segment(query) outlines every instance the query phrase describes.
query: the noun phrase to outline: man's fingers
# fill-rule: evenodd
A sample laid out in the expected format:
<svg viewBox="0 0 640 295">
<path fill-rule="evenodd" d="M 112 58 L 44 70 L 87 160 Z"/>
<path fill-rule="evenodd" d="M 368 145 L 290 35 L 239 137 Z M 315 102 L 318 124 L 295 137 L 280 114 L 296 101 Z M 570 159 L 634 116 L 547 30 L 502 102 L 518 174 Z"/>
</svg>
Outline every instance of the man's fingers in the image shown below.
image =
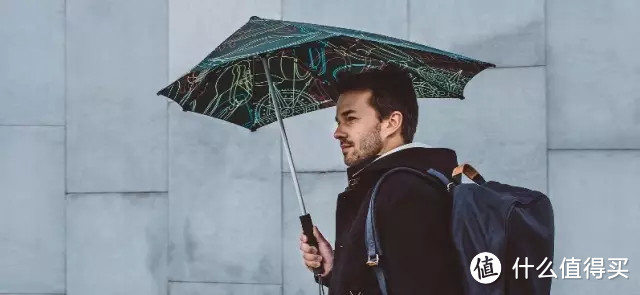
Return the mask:
<svg viewBox="0 0 640 295">
<path fill-rule="evenodd" d="M 316 268 L 320 267 L 321 264 L 318 262 L 313 262 L 305 264 L 308 265 L 306 266 L 312 268 Z"/>
<path fill-rule="evenodd" d="M 321 262 L 322 260 L 322 256 L 315 254 L 304 253 L 303 256 L 304 260 L 308 262 Z"/>
<path fill-rule="evenodd" d="M 301 249 L 303 252 L 303 257 L 304 263 L 311 271 L 313 268 L 317 268 L 320 267 L 323 260 L 322 256 L 318 254 L 318 249 L 315 247 L 310 246 L 306 243 L 302 243 Z"/>
<path fill-rule="evenodd" d="M 322 256 L 318 254 L 319 252 L 317 247 L 308 245 L 308 241 L 307 236 L 303 233 L 300 237 L 300 249 L 303 253 L 303 257 L 304 263 L 310 270 L 320 267 L 323 260 Z M 323 236 L 314 225 L 313 233 L 318 241 L 325 241 Z"/>
<path fill-rule="evenodd" d="M 312 268 L 317 268 L 321 266 L 321 262 L 315 261 L 310 261 L 306 260 L 304 261 L 306 266 L 311 269 Z"/>
<path fill-rule="evenodd" d="M 303 254 L 303 259 L 307 262 L 311 262 L 316 261 L 316 259 L 314 254 L 304 253 Z"/>
<path fill-rule="evenodd" d="M 304 253 L 317 254 L 317 248 L 315 247 L 310 246 L 306 243 L 302 243 L 300 249 L 300 250 L 304 252 Z"/>
</svg>

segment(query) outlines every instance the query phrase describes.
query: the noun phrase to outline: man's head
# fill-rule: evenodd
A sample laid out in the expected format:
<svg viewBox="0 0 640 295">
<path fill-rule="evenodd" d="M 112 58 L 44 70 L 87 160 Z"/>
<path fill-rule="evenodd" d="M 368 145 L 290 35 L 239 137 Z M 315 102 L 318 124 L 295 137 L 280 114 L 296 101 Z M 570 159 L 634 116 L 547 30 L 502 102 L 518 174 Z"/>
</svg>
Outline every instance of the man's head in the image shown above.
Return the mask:
<svg viewBox="0 0 640 295">
<path fill-rule="evenodd" d="M 336 121 L 338 125 L 333 136 L 340 141 L 345 164 L 348 166 L 352 166 L 371 156 L 381 154 L 403 144 L 412 142 L 416 130 L 418 118 L 418 105 L 412 82 L 406 73 L 396 68 L 388 68 L 381 70 L 374 70 L 356 74 L 346 74 L 338 78 L 338 87 L 339 97 L 336 110 Z"/>
</svg>

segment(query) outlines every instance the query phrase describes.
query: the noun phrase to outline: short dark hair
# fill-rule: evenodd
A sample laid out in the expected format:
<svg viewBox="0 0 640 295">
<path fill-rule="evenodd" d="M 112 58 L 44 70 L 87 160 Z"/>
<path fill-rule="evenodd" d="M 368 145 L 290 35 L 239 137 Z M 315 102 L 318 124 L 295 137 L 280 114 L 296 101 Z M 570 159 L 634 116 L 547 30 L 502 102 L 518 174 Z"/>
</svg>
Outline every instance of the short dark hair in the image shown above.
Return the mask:
<svg viewBox="0 0 640 295">
<path fill-rule="evenodd" d="M 405 143 L 412 143 L 417 128 L 418 118 L 418 106 L 417 99 L 411 78 L 407 72 L 395 66 L 389 65 L 381 69 L 373 69 L 357 73 L 343 72 L 338 77 L 337 86 L 337 90 L 339 94 L 355 90 L 371 90 L 373 94 L 369 103 L 377 111 L 378 119 L 380 120 L 388 118 L 393 111 L 398 111 L 403 114 L 403 119 L 401 129 L 401 134 Z"/>
</svg>

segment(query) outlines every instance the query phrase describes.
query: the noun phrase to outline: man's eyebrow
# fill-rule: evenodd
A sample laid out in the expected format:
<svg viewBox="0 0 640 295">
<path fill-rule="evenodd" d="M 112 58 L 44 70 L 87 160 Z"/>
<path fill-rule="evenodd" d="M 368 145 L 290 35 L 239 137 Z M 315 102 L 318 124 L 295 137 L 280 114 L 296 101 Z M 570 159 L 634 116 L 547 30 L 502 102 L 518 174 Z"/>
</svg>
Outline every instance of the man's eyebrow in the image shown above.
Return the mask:
<svg viewBox="0 0 640 295">
<path fill-rule="evenodd" d="M 339 115 L 344 116 L 346 116 L 350 114 L 355 112 L 355 110 L 351 109 L 344 111 Z M 338 120 L 337 116 L 334 118 L 337 123 L 338 121 Z"/>
</svg>

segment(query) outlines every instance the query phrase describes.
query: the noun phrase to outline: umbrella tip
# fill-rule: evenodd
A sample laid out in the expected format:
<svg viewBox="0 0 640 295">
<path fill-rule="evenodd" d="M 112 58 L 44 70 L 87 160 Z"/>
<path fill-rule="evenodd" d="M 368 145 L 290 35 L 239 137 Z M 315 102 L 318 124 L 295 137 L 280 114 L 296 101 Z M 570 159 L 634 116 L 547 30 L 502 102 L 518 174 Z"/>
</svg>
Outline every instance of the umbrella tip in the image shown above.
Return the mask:
<svg viewBox="0 0 640 295">
<path fill-rule="evenodd" d="M 250 20 L 258 20 L 261 18 L 257 16 L 252 16 L 251 15 Z"/>
</svg>

